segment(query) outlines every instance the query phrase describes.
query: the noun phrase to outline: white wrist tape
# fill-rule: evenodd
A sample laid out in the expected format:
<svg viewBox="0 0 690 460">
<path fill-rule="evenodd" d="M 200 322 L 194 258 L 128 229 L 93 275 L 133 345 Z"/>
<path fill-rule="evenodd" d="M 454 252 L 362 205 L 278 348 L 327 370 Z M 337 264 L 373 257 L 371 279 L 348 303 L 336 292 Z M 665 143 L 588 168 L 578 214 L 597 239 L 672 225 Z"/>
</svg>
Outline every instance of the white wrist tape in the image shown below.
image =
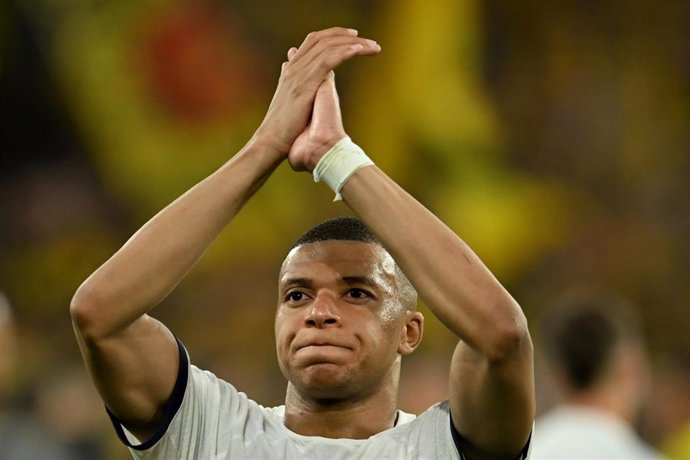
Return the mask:
<svg viewBox="0 0 690 460">
<path fill-rule="evenodd" d="M 372 160 L 367 156 L 361 148 L 351 141 L 350 137 L 344 137 L 333 146 L 319 161 L 313 171 L 314 182 L 324 181 L 336 194 L 334 201 L 338 201 L 342 199 L 340 192 L 347 180 L 360 168 L 374 164 Z"/>
</svg>

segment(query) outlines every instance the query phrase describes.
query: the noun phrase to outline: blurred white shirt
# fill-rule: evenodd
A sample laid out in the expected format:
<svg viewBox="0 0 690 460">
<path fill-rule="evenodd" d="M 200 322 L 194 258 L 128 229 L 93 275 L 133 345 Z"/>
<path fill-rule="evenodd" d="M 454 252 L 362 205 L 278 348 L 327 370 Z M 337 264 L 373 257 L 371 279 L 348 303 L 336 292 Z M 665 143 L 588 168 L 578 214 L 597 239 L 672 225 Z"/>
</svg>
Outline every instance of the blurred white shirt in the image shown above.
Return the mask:
<svg viewBox="0 0 690 460">
<path fill-rule="evenodd" d="M 610 459 L 633 460 L 663 459 L 662 455 L 643 442 L 627 424 L 614 416 L 597 409 L 571 405 L 561 405 L 537 419 L 532 444 L 531 460 L 545 460 L 568 459 L 576 460 L 597 459 Z"/>
</svg>

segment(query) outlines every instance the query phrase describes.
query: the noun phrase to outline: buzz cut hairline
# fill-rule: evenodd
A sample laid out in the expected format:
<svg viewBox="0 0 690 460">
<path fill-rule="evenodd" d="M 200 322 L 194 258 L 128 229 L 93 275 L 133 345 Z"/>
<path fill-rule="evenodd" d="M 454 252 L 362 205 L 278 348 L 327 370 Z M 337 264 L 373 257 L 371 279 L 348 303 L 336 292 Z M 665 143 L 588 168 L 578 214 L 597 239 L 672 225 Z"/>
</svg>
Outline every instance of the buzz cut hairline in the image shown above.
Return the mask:
<svg viewBox="0 0 690 460">
<path fill-rule="evenodd" d="M 335 218 L 329 219 L 314 226 L 308 230 L 298 238 L 290 249 L 290 251 L 302 245 L 330 241 L 346 241 L 359 242 L 373 244 L 388 252 L 381 242 L 376 236 L 359 218 L 351 216 L 341 216 Z M 409 310 L 416 311 L 417 297 L 417 293 L 407 276 L 394 259 L 395 265 L 396 276 L 400 279 L 399 294 L 402 304 Z"/>
</svg>

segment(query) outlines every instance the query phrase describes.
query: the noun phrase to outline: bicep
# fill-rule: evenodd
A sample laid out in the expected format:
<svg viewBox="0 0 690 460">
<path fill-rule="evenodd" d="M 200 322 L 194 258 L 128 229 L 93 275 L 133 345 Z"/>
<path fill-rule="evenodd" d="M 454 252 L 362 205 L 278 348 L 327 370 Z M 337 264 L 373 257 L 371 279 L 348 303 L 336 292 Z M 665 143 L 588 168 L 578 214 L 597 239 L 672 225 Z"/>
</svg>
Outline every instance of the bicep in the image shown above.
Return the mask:
<svg viewBox="0 0 690 460">
<path fill-rule="evenodd" d="M 87 340 L 77 332 L 84 360 L 93 381 L 106 406 L 132 433 L 141 438 L 147 438 L 155 431 L 162 417 L 165 405 L 172 392 L 179 369 L 179 353 L 177 344 L 173 334 L 161 323 L 148 315 L 144 315 L 129 326 L 118 333 L 96 341 Z"/>
<path fill-rule="evenodd" d="M 500 362 L 492 363 L 479 353 L 463 342 L 459 343 L 454 353 L 451 365 L 450 382 L 450 401 L 452 421 L 457 430 L 471 445 L 478 453 L 477 458 L 491 458 L 514 454 L 515 458 L 526 444 L 530 434 L 535 414 L 534 373 L 531 341 L 527 339 L 525 344 L 517 349 L 514 355 Z"/>
</svg>

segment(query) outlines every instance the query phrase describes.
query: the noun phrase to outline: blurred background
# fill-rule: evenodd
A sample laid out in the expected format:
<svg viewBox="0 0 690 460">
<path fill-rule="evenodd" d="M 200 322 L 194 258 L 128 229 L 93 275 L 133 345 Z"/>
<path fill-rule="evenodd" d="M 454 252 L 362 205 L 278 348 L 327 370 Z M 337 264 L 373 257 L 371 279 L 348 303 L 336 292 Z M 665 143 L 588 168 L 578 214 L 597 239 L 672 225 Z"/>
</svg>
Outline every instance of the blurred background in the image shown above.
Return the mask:
<svg viewBox="0 0 690 460">
<path fill-rule="evenodd" d="M 11 308 L 0 309 L 0 431 L 31 440 L 38 458 L 130 458 L 125 448 L 119 445 L 83 367 L 68 315 L 69 302 L 78 285 L 158 210 L 223 163 L 250 138 L 268 106 L 288 47 L 299 45 L 307 32 L 335 25 L 353 27 L 382 45 L 381 55 L 346 63 L 337 73 L 346 130 L 387 173 L 443 219 L 471 245 L 523 307 L 530 321 L 537 321 L 553 299 L 568 289 L 591 286 L 615 290 L 634 304 L 642 318 L 651 365 L 650 396 L 640 434 L 652 444 L 663 448 L 666 436 L 690 417 L 687 387 L 690 332 L 690 6 L 686 1 L 581 1 L 372 0 L 224 1 L 6 0 L 0 4 L 1 159 L 0 174 L 0 288 Z M 154 312 L 186 345 L 195 364 L 210 369 L 264 405 L 282 404 L 285 384 L 274 357 L 273 326 L 277 271 L 290 243 L 306 229 L 325 218 L 349 213 L 345 205 L 332 203 L 332 191 L 283 165 L 183 282 Z M 447 365 L 456 340 L 423 307 L 427 321 L 424 346 L 404 364 L 400 408 L 417 413 L 446 396 Z M 550 405 L 548 391 L 538 384 L 540 412 Z M 51 457 L 40 454 L 41 445 L 51 447 Z"/>
</svg>

